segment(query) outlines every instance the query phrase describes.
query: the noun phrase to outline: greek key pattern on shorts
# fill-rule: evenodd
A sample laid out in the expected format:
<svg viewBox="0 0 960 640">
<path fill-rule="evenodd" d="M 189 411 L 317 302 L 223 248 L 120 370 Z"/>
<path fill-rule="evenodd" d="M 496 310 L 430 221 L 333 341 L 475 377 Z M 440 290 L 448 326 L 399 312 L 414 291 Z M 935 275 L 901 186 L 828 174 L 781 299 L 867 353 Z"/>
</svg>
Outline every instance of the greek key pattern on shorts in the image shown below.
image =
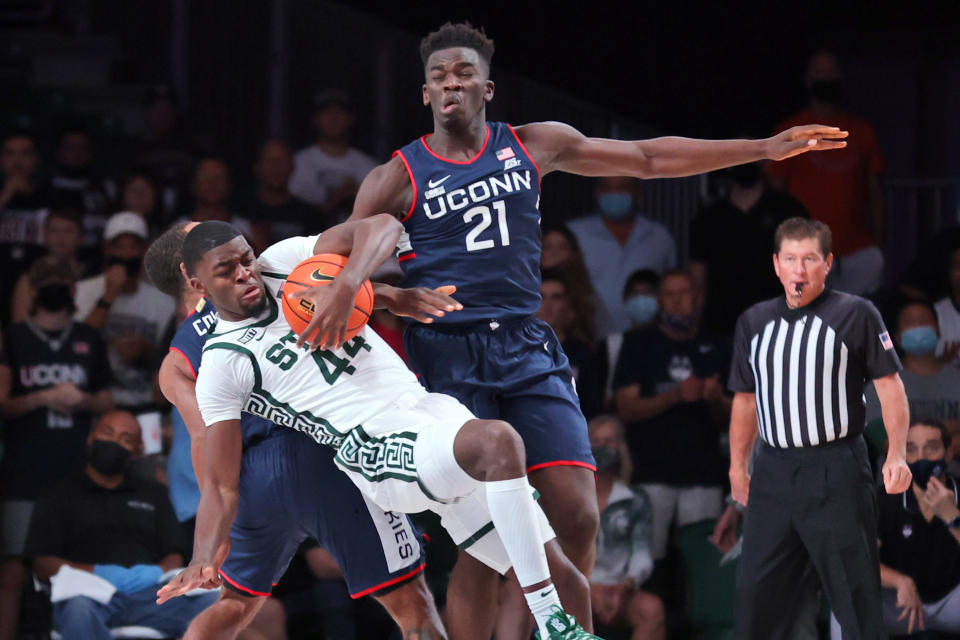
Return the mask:
<svg viewBox="0 0 960 640">
<path fill-rule="evenodd" d="M 362 427 L 357 427 L 344 438 L 338 450 L 335 460 L 342 467 L 360 474 L 369 481 L 376 482 L 388 479 L 397 479 L 409 482 L 415 482 L 417 478 L 413 452 L 417 434 L 413 432 L 400 432 L 380 438 L 370 438 L 363 432 Z"/>
<path fill-rule="evenodd" d="M 279 406 L 255 391 L 249 396 L 244 411 L 262 417 L 279 425 L 295 429 L 308 435 L 318 443 L 322 445 L 327 445 L 337 448 L 343 440 L 342 436 L 332 433 L 328 430 L 329 424 L 307 413 L 298 413 L 293 411 L 285 405 Z"/>
</svg>

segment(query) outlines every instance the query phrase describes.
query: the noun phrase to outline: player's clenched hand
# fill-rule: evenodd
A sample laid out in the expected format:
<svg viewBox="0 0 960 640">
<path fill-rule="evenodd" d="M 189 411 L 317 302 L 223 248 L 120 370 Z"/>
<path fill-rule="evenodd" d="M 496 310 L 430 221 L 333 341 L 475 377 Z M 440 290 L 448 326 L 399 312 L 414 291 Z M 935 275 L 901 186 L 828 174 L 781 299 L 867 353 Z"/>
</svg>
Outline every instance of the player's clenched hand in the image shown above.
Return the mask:
<svg viewBox="0 0 960 640">
<path fill-rule="evenodd" d="M 810 151 L 818 151 L 844 148 L 847 144 L 843 139 L 849 135 L 847 131 L 841 130 L 837 127 L 821 125 L 804 125 L 790 128 L 766 140 L 766 155 L 769 160 L 781 160 Z"/>
<path fill-rule="evenodd" d="M 450 296 L 456 291 L 456 287 L 452 285 L 446 285 L 432 289 L 420 287 L 406 289 L 393 287 L 378 289 L 377 294 L 377 301 L 381 301 L 385 309 L 398 316 L 409 317 L 423 323 L 432 323 L 435 317 L 442 317 L 448 312 L 462 310 L 463 305 Z"/>
<path fill-rule="evenodd" d="M 222 585 L 217 568 L 211 564 L 199 563 L 192 564 L 187 567 L 157 592 L 157 605 L 162 604 L 171 599 L 185 594 L 192 590 L 200 588 L 207 589 L 214 589 Z"/>
<path fill-rule="evenodd" d="M 343 343 L 358 289 L 336 278 L 329 285 L 314 287 L 297 291 L 290 297 L 309 300 L 313 304 L 314 312 L 312 319 L 298 338 L 297 347 L 307 344 L 311 348 L 329 349 L 334 350 L 340 347 Z"/>
<path fill-rule="evenodd" d="M 888 455 L 887 459 L 883 466 L 882 471 L 885 489 L 888 494 L 897 494 L 906 491 L 910 486 L 912 479 L 912 475 L 906 462 L 902 456 Z"/>
</svg>

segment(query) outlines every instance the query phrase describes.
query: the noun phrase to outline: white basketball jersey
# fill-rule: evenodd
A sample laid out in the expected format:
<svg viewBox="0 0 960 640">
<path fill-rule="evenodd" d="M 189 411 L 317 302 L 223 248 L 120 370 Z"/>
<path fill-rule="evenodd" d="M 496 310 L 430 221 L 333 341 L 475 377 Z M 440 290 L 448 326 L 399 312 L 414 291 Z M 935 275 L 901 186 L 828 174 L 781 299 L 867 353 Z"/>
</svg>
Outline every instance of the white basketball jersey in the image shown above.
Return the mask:
<svg viewBox="0 0 960 640">
<path fill-rule="evenodd" d="M 279 309 L 280 289 L 287 275 L 299 263 L 312 255 L 317 236 L 289 238 L 268 248 L 258 259 L 267 291 L 267 308 L 260 316 L 240 322 L 230 322 L 220 319 L 207 339 L 196 387 L 198 406 L 207 427 L 222 420 L 239 419 L 241 410 L 307 433 L 319 443 L 337 447 L 348 432 L 372 418 L 405 393 L 424 393 L 422 387 L 397 354 L 373 331 L 367 327 L 336 351 L 296 348 L 296 338 Z"/>
</svg>

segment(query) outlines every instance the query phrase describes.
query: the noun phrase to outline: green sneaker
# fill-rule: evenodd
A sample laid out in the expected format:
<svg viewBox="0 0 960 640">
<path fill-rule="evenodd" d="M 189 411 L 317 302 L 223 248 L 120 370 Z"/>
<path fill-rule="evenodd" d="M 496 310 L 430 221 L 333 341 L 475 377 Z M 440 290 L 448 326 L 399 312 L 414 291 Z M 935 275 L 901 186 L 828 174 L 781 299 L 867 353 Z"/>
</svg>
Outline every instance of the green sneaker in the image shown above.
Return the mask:
<svg viewBox="0 0 960 640">
<path fill-rule="evenodd" d="M 546 625 L 549 631 L 549 635 L 547 639 L 542 639 L 538 630 L 535 637 L 539 640 L 602 640 L 601 638 L 585 631 L 577 622 L 574 616 L 568 614 L 558 607 L 554 607 L 555 611 L 548 619 Z"/>
</svg>

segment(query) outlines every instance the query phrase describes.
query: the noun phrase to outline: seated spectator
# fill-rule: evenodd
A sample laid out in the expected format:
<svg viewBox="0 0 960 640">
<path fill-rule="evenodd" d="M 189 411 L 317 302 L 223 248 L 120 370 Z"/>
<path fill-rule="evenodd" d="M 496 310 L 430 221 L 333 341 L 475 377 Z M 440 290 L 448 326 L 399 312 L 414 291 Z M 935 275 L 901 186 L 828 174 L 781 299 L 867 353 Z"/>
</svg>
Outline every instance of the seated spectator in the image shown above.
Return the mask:
<svg viewBox="0 0 960 640">
<path fill-rule="evenodd" d="M 636 329 L 648 326 L 654 321 L 659 310 L 658 299 L 660 276 L 652 270 L 643 269 L 632 273 L 624 288 L 623 296 L 624 306 L 630 321 L 630 329 Z M 612 377 L 622 348 L 624 332 L 616 332 L 608 335 L 599 342 L 597 351 L 599 356 L 598 364 L 602 386 L 604 390 L 604 405 L 610 404 L 612 400 Z"/>
<path fill-rule="evenodd" d="M 946 473 L 946 450 L 949 438 L 942 424 L 934 420 L 920 419 L 913 422 L 907 436 L 906 457 L 914 478 L 911 489 L 900 495 L 888 495 L 882 490 L 878 492 L 881 583 L 883 587 L 883 615 L 889 634 L 911 633 L 920 629 L 960 634 L 960 509 L 958 505 L 959 479 Z"/>
<path fill-rule="evenodd" d="M 4 137 L 0 151 L 0 178 L 2 182 L 0 189 L 0 273 L 4 274 L 0 281 L 0 322 L 6 323 L 10 316 L 10 305 L 14 283 L 41 252 L 43 220 L 52 202 L 50 191 L 39 179 L 39 158 L 34 139 L 27 132 L 14 132 Z"/>
<path fill-rule="evenodd" d="M 288 188 L 288 183 L 293 172 L 293 158 L 289 146 L 283 141 L 274 139 L 266 142 L 261 148 L 254 170 L 257 181 L 255 194 L 242 207 L 245 214 L 250 218 L 254 233 L 262 246 L 268 246 L 286 238 L 312 234 L 324 230 L 331 225 L 323 223 L 321 212 L 291 194 Z"/>
<path fill-rule="evenodd" d="M 189 134 L 179 113 L 176 95 L 170 87 L 165 85 L 155 85 L 146 90 L 143 101 L 143 119 L 144 129 L 141 137 L 133 142 L 133 148 L 126 154 L 132 161 L 126 162 L 127 166 L 143 167 L 156 180 L 160 196 L 158 200 L 162 213 L 158 221 L 161 225 L 184 206 L 198 148 L 203 146 Z"/>
<path fill-rule="evenodd" d="M 236 226 L 246 237 L 251 238 L 251 224 L 246 218 L 235 216 L 230 206 L 231 183 L 229 170 L 226 164 L 221 158 L 207 157 L 198 161 L 195 169 L 192 187 L 194 199 L 194 207 L 188 218 L 193 221 L 200 222 L 214 220 L 228 222 Z"/>
<path fill-rule="evenodd" d="M 143 257 L 146 251 L 148 234 L 146 222 L 136 213 L 122 212 L 113 215 L 108 221 L 104 233 L 104 259 L 106 271 L 100 275 L 80 281 L 77 286 L 75 319 L 102 330 L 107 345 L 115 381 L 112 389 L 117 406 L 133 411 L 151 407 L 154 402 L 154 380 L 159 359 L 165 346 L 160 343 L 175 312 L 175 302 L 146 281 L 142 267 Z"/>
<path fill-rule="evenodd" d="M 782 294 L 782 287 L 770 270 L 775 230 L 780 223 L 791 217 L 807 217 L 807 212 L 799 201 L 784 192 L 768 187 L 760 161 L 733 167 L 722 172 L 728 187 L 725 196 L 699 212 L 690 227 L 690 267 L 706 296 L 703 315 L 706 329 L 732 334 L 737 319 L 741 313 L 753 304 Z"/>
<path fill-rule="evenodd" d="M 80 258 L 79 253 L 82 231 L 80 215 L 75 210 L 58 208 L 50 211 L 43 221 L 43 248 L 48 256 L 54 256 L 68 261 L 74 269 L 78 279 L 91 275 L 92 270 L 89 264 Z M 21 322 L 27 320 L 34 297 L 34 293 L 27 274 L 23 274 L 17 279 L 12 300 L 11 322 Z"/>
<path fill-rule="evenodd" d="M 727 468 L 719 443 L 720 429 L 728 425 L 732 399 L 723 391 L 730 358 L 729 343 L 726 339 L 701 332 L 699 327 L 701 300 L 692 275 L 681 270 L 665 274 L 661 282 L 659 296 L 660 310 L 656 324 L 626 333 L 613 381 L 618 415 L 627 426 L 627 439 L 633 463 L 633 482 L 639 482 L 650 498 L 653 508 L 653 554 L 656 561 L 665 558 L 670 527 L 675 521 L 677 527 L 720 516 Z"/>
<path fill-rule="evenodd" d="M 588 418 L 599 412 L 602 400 L 597 371 L 596 357 L 587 337 L 575 330 L 582 322 L 577 322 L 577 316 L 583 311 L 574 307 L 568 293 L 570 286 L 561 271 L 547 269 L 542 272 L 541 281 L 541 306 L 536 315 L 552 327 L 568 360 L 573 376 L 582 412 Z"/>
<path fill-rule="evenodd" d="M 949 285 L 949 294 L 936 302 L 935 308 L 940 329 L 940 341 L 938 345 L 938 355 L 946 361 L 950 362 L 956 367 L 960 367 L 960 245 L 949 253 L 947 265 L 947 274 Z"/>
<path fill-rule="evenodd" d="M 596 560 L 590 579 L 593 614 L 597 623 L 605 626 L 631 629 L 631 640 L 662 640 L 666 638 L 665 615 L 662 601 L 654 594 L 642 591 L 640 587 L 652 572 L 653 562 L 651 555 L 652 513 L 650 501 L 644 492 L 631 490 L 627 484 L 630 474 L 630 459 L 623 433 L 623 426 L 614 416 L 599 416 L 589 423 L 590 441 L 597 464 L 597 490 L 600 513 L 600 532 L 598 536 Z"/>
<path fill-rule="evenodd" d="M 86 230 L 94 244 L 98 241 L 106 220 L 108 186 L 103 177 L 99 172 L 94 159 L 93 146 L 89 131 L 83 125 L 75 124 L 64 129 L 61 133 L 55 153 L 51 183 L 53 201 L 59 207 L 66 207 L 82 212 Z"/>
<path fill-rule="evenodd" d="M 159 200 L 159 191 L 156 183 L 150 174 L 142 170 L 135 170 L 124 177 L 119 188 L 119 201 L 117 211 L 128 211 L 139 214 L 146 220 L 151 231 L 159 231 L 162 226 L 161 204 Z"/>
<path fill-rule="evenodd" d="M 542 240 L 541 269 L 554 269 L 562 271 L 569 285 L 569 295 L 573 306 L 582 311 L 577 315 L 581 324 L 577 329 L 592 341 L 598 337 L 595 324 L 597 309 L 596 293 L 592 286 L 576 236 L 566 226 L 554 225 L 544 225 L 541 232 Z"/>
<path fill-rule="evenodd" d="M 340 222 L 349 215 L 359 186 L 368 173 L 376 166 L 376 162 L 366 154 L 351 146 L 350 133 L 355 121 L 352 104 L 346 92 L 334 89 L 325 89 L 318 92 L 314 98 L 315 113 L 313 117 L 313 125 L 317 133 L 316 144 L 297 152 L 294 158 L 294 170 L 289 187 L 292 194 L 312 205 L 318 206 L 326 216 L 324 223 L 328 226 Z"/>
<path fill-rule="evenodd" d="M 596 178 L 595 185 L 596 200 L 599 213 L 571 221 L 568 226 L 576 237 L 583 254 L 592 285 L 598 295 L 599 307 L 597 315 L 598 335 L 627 330 L 630 325 L 623 303 L 622 294 L 627 280 L 631 274 L 640 269 L 650 269 L 660 274 L 674 267 L 676 263 L 676 249 L 673 237 L 665 227 L 644 217 L 639 210 L 639 181 L 626 177 Z"/>
<path fill-rule="evenodd" d="M 32 294 L 31 310 L 27 321 L 12 325 L 4 333 L 2 376 L 8 392 L 0 404 L 0 412 L 5 420 L 3 435 L 3 455 L 0 464 L 0 609 L 0 637 L 14 637 L 20 592 L 25 575 L 22 559 L 27 532 L 36 499 L 64 478 L 83 469 L 84 447 L 93 415 L 112 408 L 106 349 L 97 331 L 72 320 L 76 273 L 69 261 L 48 255 L 34 263 L 29 272 Z"/>
<path fill-rule="evenodd" d="M 156 593 L 166 572 L 182 567 L 189 550 L 184 547 L 179 528 L 163 486 L 138 482 L 127 476 L 126 467 L 143 452 L 140 426 L 133 415 L 124 411 L 113 411 L 101 417 L 87 439 L 87 464 L 84 470 L 70 475 L 52 492 L 38 502 L 30 530 L 27 551 L 38 579 L 48 581 L 66 566 L 93 574 L 111 584 L 116 590 L 106 604 L 81 594 L 53 604 L 53 627 L 68 637 L 109 640 L 111 627 L 134 625 L 148 626 L 176 638 L 183 634 L 192 618 L 212 604 L 219 595 L 215 592 L 172 600 L 160 605 L 156 605 Z"/>
<path fill-rule="evenodd" d="M 960 431 L 960 369 L 943 363 L 935 354 L 938 338 L 938 323 L 933 307 L 925 301 L 910 301 L 901 306 L 896 317 L 894 339 L 902 354 L 903 370 L 900 374 L 909 403 L 911 416 L 919 415 L 944 421 L 949 431 Z M 879 400 L 872 384 L 865 387 L 866 417 L 868 422 L 882 419 Z"/>
</svg>

